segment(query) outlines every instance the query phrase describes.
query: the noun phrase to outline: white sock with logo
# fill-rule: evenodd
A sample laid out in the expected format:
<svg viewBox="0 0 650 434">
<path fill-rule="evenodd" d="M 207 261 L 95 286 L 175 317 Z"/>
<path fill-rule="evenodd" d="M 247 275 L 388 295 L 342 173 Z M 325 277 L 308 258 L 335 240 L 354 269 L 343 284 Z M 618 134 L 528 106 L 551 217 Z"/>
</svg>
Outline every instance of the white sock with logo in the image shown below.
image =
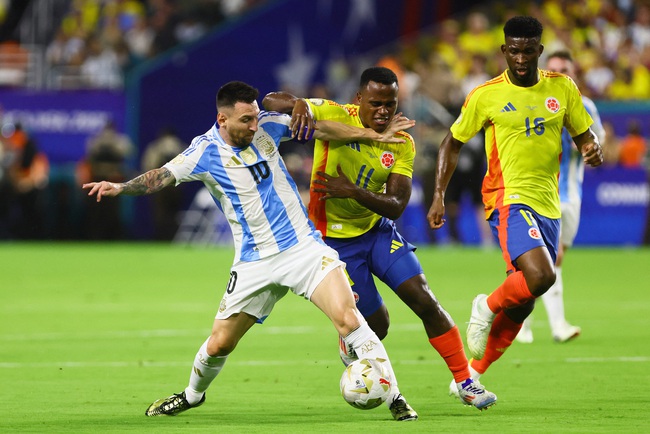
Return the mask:
<svg viewBox="0 0 650 434">
<path fill-rule="evenodd" d="M 190 377 L 189 384 L 185 390 L 186 398 L 189 404 L 193 405 L 199 402 L 210 385 L 219 373 L 224 365 L 228 356 L 224 356 L 212 357 L 207 354 L 207 339 L 200 348 L 196 355 Z"/>
<path fill-rule="evenodd" d="M 345 342 L 353 348 L 359 359 L 370 358 L 384 360 L 384 366 L 388 369 L 391 379 L 391 392 L 386 402 L 389 407 L 395 398 L 400 394 L 396 377 L 384 346 L 376 335 L 364 320 L 359 327 L 344 337 Z"/>
</svg>

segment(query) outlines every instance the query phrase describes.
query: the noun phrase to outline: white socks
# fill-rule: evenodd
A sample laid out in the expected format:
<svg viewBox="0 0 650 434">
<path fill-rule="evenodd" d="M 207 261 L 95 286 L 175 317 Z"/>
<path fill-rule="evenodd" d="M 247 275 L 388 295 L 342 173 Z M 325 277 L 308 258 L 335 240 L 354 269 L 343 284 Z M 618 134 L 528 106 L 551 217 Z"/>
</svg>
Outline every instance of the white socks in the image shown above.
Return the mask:
<svg viewBox="0 0 650 434">
<path fill-rule="evenodd" d="M 564 309 L 563 294 L 562 267 L 556 267 L 556 280 L 553 286 L 545 293 L 541 297 L 545 307 L 552 333 L 555 334 L 557 327 L 561 327 L 566 322 Z"/>
<path fill-rule="evenodd" d="M 359 359 L 368 358 L 383 359 L 386 367 L 389 371 L 391 378 L 391 392 L 386 402 L 389 407 L 394 399 L 400 394 L 396 377 L 386 351 L 383 345 L 376 335 L 364 320 L 359 327 L 344 337 L 345 342 L 354 349 Z"/>
<path fill-rule="evenodd" d="M 228 356 L 212 357 L 207 354 L 207 339 L 200 348 L 195 358 L 188 387 L 185 390 L 186 398 L 189 404 L 193 405 L 199 402 L 207 389 L 219 373 L 224 365 Z"/>
</svg>

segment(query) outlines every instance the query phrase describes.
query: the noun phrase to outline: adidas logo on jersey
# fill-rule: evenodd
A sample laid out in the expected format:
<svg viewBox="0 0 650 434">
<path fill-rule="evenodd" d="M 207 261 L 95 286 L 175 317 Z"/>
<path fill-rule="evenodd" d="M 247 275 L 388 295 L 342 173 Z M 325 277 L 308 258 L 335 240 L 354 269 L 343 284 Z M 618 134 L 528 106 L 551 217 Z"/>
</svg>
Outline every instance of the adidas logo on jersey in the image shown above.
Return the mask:
<svg viewBox="0 0 650 434">
<path fill-rule="evenodd" d="M 500 111 L 503 112 L 517 111 L 517 110 L 514 105 L 510 102 L 508 102 L 508 104 Z"/>
</svg>

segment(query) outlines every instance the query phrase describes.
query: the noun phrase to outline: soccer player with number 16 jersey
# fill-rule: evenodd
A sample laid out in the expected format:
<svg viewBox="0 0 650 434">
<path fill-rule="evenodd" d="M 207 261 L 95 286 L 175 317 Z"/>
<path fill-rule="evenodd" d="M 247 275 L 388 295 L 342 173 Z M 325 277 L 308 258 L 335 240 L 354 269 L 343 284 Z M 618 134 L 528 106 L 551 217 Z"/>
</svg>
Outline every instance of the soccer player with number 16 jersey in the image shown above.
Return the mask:
<svg viewBox="0 0 650 434">
<path fill-rule="evenodd" d="M 444 193 L 456 165 L 460 147 L 481 130 L 485 131 L 487 161 L 488 165 L 482 188 L 486 217 L 502 250 L 507 274 L 506 281 L 489 295 L 481 294 L 474 299 L 467 334 L 467 346 L 472 357 L 471 366 L 472 378 L 478 378 L 511 344 L 525 319 L 533 309 L 535 300 L 549 289 L 556 279 L 554 263 L 557 253 L 561 212 L 558 190 L 562 128 L 566 127 L 580 151 L 586 164 L 597 166 L 603 162 L 602 148 L 590 127 L 593 121 L 583 105 L 580 93 L 573 80 L 565 75 L 538 69 L 539 58 L 543 51 L 541 23 L 533 17 L 517 16 L 507 21 L 504 27 L 505 43 L 500 47 L 509 68 L 497 77 L 476 88 L 467 96 L 460 115 L 441 144 L 437 164 L 433 202 L 428 214 L 429 225 L 435 230 L 444 224 Z"/>
</svg>

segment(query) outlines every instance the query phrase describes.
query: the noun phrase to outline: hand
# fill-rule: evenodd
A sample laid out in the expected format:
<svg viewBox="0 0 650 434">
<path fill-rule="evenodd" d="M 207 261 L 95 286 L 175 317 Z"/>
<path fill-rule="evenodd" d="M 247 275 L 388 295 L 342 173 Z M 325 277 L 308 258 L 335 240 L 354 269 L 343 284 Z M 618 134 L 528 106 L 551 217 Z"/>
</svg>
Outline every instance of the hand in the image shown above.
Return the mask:
<svg viewBox="0 0 650 434">
<path fill-rule="evenodd" d="M 97 202 L 100 202 L 102 197 L 105 196 L 113 197 L 118 195 L 122 192 L 123 188 L 122 184 L 119 184 L 106 181 L 99 182 L 93 182 L 81 185 L 83 189 L 90 189 L 88 195 L 91 196 L 95 194 L 97 195 Z"/>
<path fill-rule="evenodd" d="M 312 191 L 319 193 L 324 193 L 324 196 L 320 197 L 319 200 L 325 200 L 333 198 L 349 198 L 354 196 L 354 193 L 357 188 L 345 175 L 342 171 L 340 164 L 337 167 L 338 176 L 332 176 L 320 171 L 316 173 L 317 176 L 324 179 L 315 179 L 313 182 Z"/>
<path fill-rule="evenodd" d="M 405 140 L 393 136 L 398 132 L 413 127 L 417 121 L 408 119 L 405 115 L 404 117 L 401 111 L 392 118 L 386 129 L 383 133 L 378 133 L 380 136 L 379 141 L 386 143 L 404 143 Z"/>
<path fill-rule="evenodd" d="M 314 130 L 314 119 L 307 102 L 303 99 L 297 99 L 293 108 L 290 126 L 292 133 L 292 138 L 299 140 L 307 140 L 311 138 Z"/>
<path fill-rule="evenodd" d="M 599 143 L 587 143 L 582 147 L 582 151 L 584 163 L 592 167 L 596 167 L 601 165 L 603 163 L 604 159 L 602 148 Z"/>
<path fill-rule="evenodd" d="M 432 230 L 433 229 L 438 229 L 442 227 L 446 221 L 444 218 L 445 210 L 444 202 L 441 196 L 435 193 L 434 197 L 433 202 L 427 215 L 427 219 Z"/>
</svg>

